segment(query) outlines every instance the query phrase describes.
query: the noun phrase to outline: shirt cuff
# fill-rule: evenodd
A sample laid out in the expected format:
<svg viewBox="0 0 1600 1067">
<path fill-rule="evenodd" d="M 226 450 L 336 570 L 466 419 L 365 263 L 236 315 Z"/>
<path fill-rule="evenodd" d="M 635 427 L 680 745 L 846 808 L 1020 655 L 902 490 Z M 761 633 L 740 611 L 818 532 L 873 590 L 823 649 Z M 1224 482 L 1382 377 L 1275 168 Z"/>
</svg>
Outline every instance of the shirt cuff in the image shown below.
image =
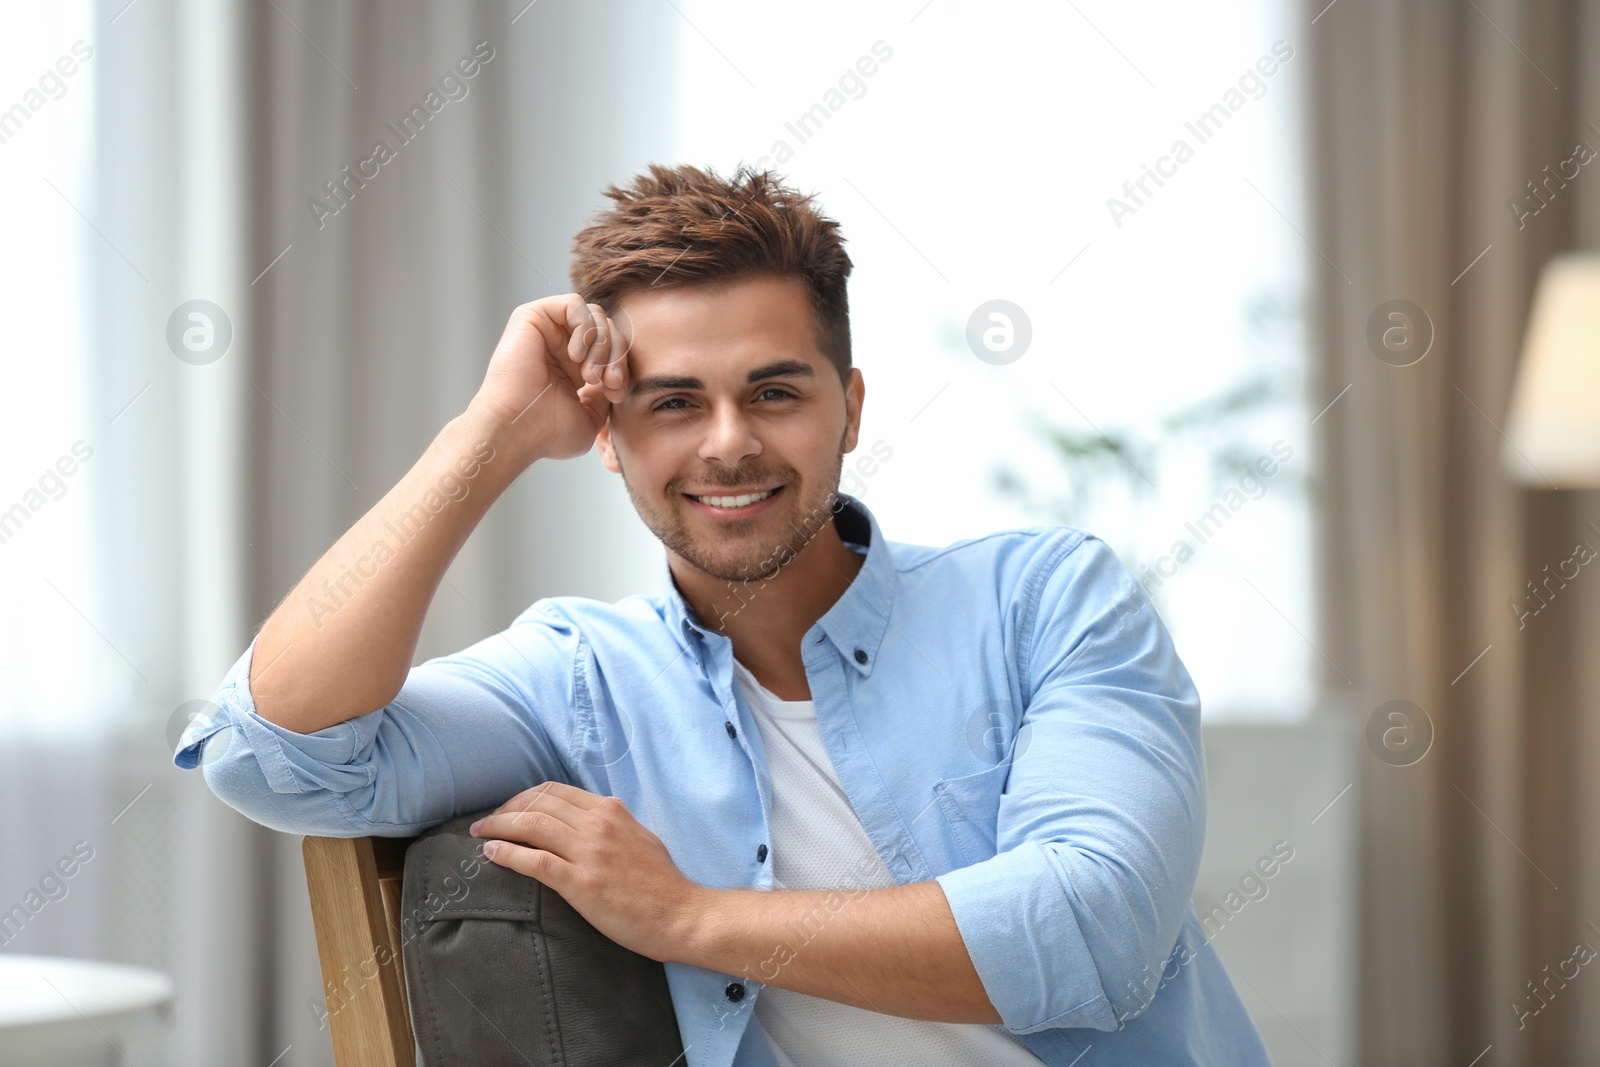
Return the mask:
<svg viewBox="0 0 1600 1067">
<path fill-rule="evenodd" d="M 1105 994 L 1089 950 L 1053 865 L 1040 843 L 1028 841 L 990 859 L 937 876 L 976 971 L 1007 1031 L 1018 1036 L 1061 1026 L 1116 1030 L 1118 1021 Z"/>
<path fill-rule="evenodd" d="M 297 733 L 257 715 L 248 683 L 255 644 L 254 639 L 225 676 L 205 713 L 195 717 L 180 735 L 173 763 L 184 770 L 253 758 L 270 789 L 279 794 L 299 794 L 322 788 L 343 793 L 372 784 L 374 770 L 369 764 L 352 765 L 383 714 L 382 709 L 308 734 Z"/>
</svg>

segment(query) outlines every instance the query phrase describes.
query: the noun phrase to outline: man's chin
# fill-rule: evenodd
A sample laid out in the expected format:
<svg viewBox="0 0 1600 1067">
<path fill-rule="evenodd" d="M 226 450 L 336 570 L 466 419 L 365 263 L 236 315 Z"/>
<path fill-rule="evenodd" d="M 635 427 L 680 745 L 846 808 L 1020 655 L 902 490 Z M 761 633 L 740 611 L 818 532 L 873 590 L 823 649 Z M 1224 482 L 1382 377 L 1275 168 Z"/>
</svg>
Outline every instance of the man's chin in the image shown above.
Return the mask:
<svg viewBox="0 0 1600 1067">
<path fill-rule="evenodd" d="M 675 550 L 680 557 L 703 573 L 718 580 L 733 583 L 770 579 L 784 566 L 792 562 L 796 555 L 792 548 L 771 540 L 755 542 L 747 551 L 729 551 L 726 542 L 714 543 L 690 533 Z"/>
<path fill-rule="evenodd" d="M 717 542 L 690 533 L 677 553 L 707 575 L 726 581 L 742 581 L 771 576 L 778 566 L 777 558 L 783 550 L 777 543 L 754 542 L 743 550 L 733 549 L 724 541 Z"/>
</svg>

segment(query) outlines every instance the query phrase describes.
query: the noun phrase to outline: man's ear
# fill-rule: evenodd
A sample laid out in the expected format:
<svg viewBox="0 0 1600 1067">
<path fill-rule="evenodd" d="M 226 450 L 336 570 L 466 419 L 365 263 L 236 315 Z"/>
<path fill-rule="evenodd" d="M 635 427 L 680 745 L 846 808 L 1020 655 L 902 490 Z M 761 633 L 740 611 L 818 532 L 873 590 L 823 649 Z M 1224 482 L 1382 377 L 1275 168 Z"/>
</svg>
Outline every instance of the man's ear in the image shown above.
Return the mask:
<svg viewBox="0 0 1600 1067">
<path fill-rule="evenodd" d="M 609 417 L 597 435 L 596 440 L 602 461 L 606 469 L 614 473 L 621 473 L 611 436 L 612 423 Z"/>
<path fill-rule="evenodd" d="M 850 452 L 856 447 L 862 407 L 864 399 L 864 381 L 859 368 L 852 368 L 845 390 L 847 426 L 843 446 L 843 452 Z"/>
</svg>

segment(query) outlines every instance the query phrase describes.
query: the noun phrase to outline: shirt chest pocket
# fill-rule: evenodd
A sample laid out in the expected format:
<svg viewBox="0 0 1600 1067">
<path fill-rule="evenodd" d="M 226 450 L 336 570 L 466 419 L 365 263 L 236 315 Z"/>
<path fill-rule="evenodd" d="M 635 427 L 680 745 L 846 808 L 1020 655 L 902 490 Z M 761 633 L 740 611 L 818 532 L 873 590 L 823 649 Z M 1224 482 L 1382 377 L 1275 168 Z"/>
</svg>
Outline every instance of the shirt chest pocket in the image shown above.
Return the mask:
<svg viewBox="0 0 1600 1067">
<path fill-rule="evenodd" d="M 997 849 L 997 823 L 1000 800 L 1011 767 L 1008 761 L 978 772 L 935 782 L 933 789 L 947 832 L 967 865 L 993 858 Z"/>
</svg>

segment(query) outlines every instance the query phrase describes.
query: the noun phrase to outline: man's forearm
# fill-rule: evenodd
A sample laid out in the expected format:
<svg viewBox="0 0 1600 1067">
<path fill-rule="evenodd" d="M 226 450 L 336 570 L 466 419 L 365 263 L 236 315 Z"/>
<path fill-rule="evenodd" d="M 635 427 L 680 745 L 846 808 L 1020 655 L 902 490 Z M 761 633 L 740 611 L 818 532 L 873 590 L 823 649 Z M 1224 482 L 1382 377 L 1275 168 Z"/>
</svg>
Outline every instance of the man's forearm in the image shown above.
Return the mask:
<svg viewBox="0 0 1600 1067">
<path fill-rule="evenodd" d="M 869 890 L 812 891 L 704 889 L 675 961 L 747 977 L 755 981 L 891 1015 L 946 1022 L 997 1023 L 1001 1021 L 975 971 L 942 889 L 934 881 Z"/>
<path fill-rule="evenodd" d="M 533 460 L 518 447 L 512 448 L 494 417 L 474 406 L 447 424 L 403 478 L 322 556 L 267 620 L 256 639 L 249 684 L 257 715 L 295 731 L 308 734 L 380 708 L 398 693 L 409 670 L 426 611 L 449 564 L 495 499 Z"/>
</svg>

